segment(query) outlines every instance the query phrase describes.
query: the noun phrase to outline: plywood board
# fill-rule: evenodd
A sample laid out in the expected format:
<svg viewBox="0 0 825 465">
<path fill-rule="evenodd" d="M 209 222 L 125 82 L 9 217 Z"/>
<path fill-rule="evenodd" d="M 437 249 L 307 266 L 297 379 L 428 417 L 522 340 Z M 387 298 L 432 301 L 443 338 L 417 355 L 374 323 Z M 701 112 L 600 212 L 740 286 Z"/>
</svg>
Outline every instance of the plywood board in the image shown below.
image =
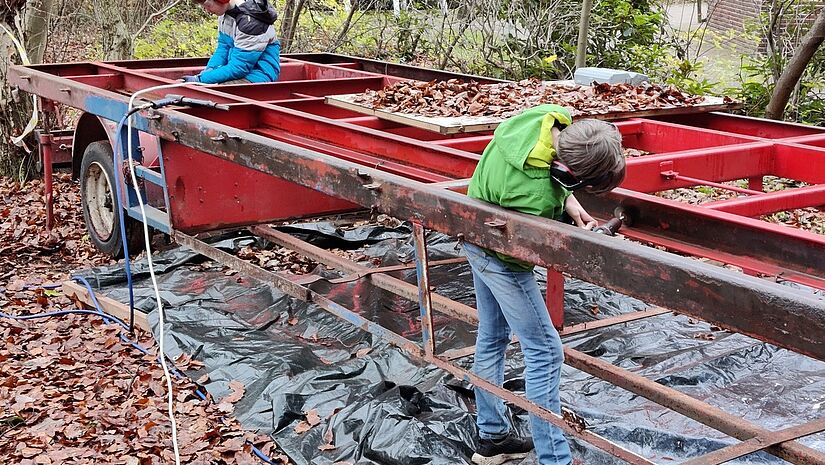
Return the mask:
<svg viewBox="0 0 825 465">
<path fill-rule="evenodd" d="M 346 94 L 340 95 L 326 96 L 326 103 L 330 105 L 356 112 L 446 135 L 450 134 L 480 132 L 493 130 L 507 118 L 489 116 L 431 117 L 416 114 L 392 112 L 386 110 L 371 108 L 363 104 L 354 102 L 357 96 L 362 94 Z M 638 111 L 620 112 L 592 115 L 586 117 L 607 120 L 615 120 L 636 117 L 642 117 L 723 111 L 741 108 L 741 103 L 724 103 L 722 97 L 706 97 L 706 101 L 701 104 L 685 107 L 664 108 Z"/>
<path fill-rule="evenodd" d="M 99 293 L 95 293 L 95 297 L 102 310 L 107 313 L 120 319 L 128 324 L 130 316 L 129 306 Z M 62 283 L 62 289 L 64 294 L 70 298 L 75 298 L 89 308 L 94 310 L 94 303 L 90 294 L 87 288 L 73 281 L 67 281 Z M 135 326 L 151 332 L 151 328 L 148 322 L 146 314 L 139 311 L 135 311 Z"/>
</svg>

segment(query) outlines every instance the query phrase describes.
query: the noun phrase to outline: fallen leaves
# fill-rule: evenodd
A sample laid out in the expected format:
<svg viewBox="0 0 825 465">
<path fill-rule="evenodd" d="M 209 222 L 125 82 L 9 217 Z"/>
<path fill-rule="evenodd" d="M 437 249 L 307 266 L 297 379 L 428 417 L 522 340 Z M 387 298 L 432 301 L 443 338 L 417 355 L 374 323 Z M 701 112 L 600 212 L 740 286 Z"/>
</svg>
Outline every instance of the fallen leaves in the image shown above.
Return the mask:
<svg viewBox="0 0 825 465">
<path fill-rule="evenodd" d="M 312 409 L 305 413 L 305 419 L 296 424 L 294 429 L 297 434 L 302 434 L 308 431 L 319 424 L 321 423 L 321 419 L 316 409 Z"/>
<path fill-rule="evenodd" d="M 813 207 L 804 208 L 777 212 L 759 217 L 764 221 L 796 228 L 818 234 L 825 234 L 825 212 Z M 680 188 L 657 192 L 655 195 L 664 198 L 694 205 L 700 205 L 712 202 L 733 199 L 745 196 L 745 194 L 717 187 L 699 185 L 691 187 Z M 808 186 L 806 183 L 789 179 L 770 176 L 764 176 L 763 183 L 764 192 L 774 192 Z M 736 180 L 721 183 L 741 188 L 748 188 L 748 180 Z"/>
<path fill-rule="evenodd" d="M 165 387 L 162 370 L 156 363 L 153 348 L 148 356 L 118 343 L 119 349 L 96 359 L 91 355 L 121 330 L 116 326 L 83 316 L 69 316 L 45 320 L 41 324 L 0 320 L 0 336 L 6 343 L 0 347 L 0 352 L 5 361 L 0 367 L 0 378 L 5 381 L 0 387 L 0 455 L 9 458 L 9 463 L 22 463 L 44 455 L 54 463 L 102 463 L 113 457 L 133 457 L 141 464 L 167 463 L 171 428 L 166 414 Z M 243 384 L 236 381 L 230 383 L 231 393 L 218 405 L 203 401 L 194 395 L 195 384 L 187 379 L 175 380 L 176 414 L 178 432 L 184 463 L 241 464 L 251 452 L 248 443 L 265 444 L 270 439 L 243 432 L 232 418 L 221 421 L 234 409 L 232 403 L 242 399 L 245 391 Z M 141 335 L 141 345 L 151 344 L 147 335 Z M 45 355 L 33 356 L 28 353 L 43 351 Z"/>
<path fill-rule="evenodd" d="M 321 420 L 316 409 L 312 409 L 306 413 L 306 420 L 309 424 L 311 426 L 315 426 L 319 424 Z"/>
<path fill-rule="evenodd" d="M 480 84 L 474 81 L 465 82 L 456 78 L 444 81 L 401 81 L 380 90 L 369 90 L 355 97 L 354 102 L 391 112 L 398 112 L 433 117 L 490 116 L 506 118 L 536 105 L 548 103 L 561 105 L 570 109 L 573 116 L 588 116 L 665 108 L 674 108 L 695 105 L 703 102 L 705 97 L 686 94 L 671 86 L 664 87 L 651 84 L 635 86 L 627 84 L 599 84 L 592 86 L 553 83 L 532 79 L 513 82 L 490 84 Z"/>
<path fill-rule="evenodd" d="M 634 158 L 651 154 L 651 152 L 646 151 L 638 149 L 627 147 L 623 147 L 623 153 L 626 158 Z"/>
<path fill-rule="evenodd" d="M 53 186 L 55 227 L 50 231 L 46 231 L 46 214 L 44 198 L 44 183 L 39 179 L 22 184 L 7 178 L 0 178 L 0 216 L 4 217 L 0 225 L 0 280 L 16 281 L 15 275 L 22 269 L 34 274 L 38 271 L 68 270 L 112 263 L 110 258 L 97 252 L 87 236 L 80 208 L 79 184 L 71 180 L 71 174 L 55 173 Z M 39 275 L 36 280 L 27 283 L 18 281 L 7 289 L 20 292 L 28 285 L 57 281 Z M 38 292 L 38 304 L 43 305 L 49 296 L 41 288 Z"/>
<path fill-rule="evenodd" d="M 131 465 L 150 465 L 173 462 L 170 424 L 166 411 L 166 387 L 154 347 L 147 356 L 120 340 L 120 326 L 104 324 L 99 318 L 74 315 L 31 321 L 0 320 L 0 455 L 5 463 L 33 465 L 104 463 L 115 461 Z M 68 175 L 57 174 L 55 179 L 56 227 L 51 233 L 45 232 L 42 182 L 36 181 L 22 185 L 0 178 L 0 305 L 6 313 L 33 314 L 75 308 L 76 304 L 51 286 L 68 279 L 67 271 L 111 262 L 109 258 L 96 253 L 85 236 L 77 188 Z M 242 431 L 238 422 L 228 415 L 234 408 L 231 402 L 224 402 L 229 412 L 193 394 L 197 386 L 187 378 L 173 381 L 179 444 L 184 452 L 183 463 L 212 464 L 261 463 L 252 453 L 250 443 L 287 464 L 287 456 L 279 455 L 270 438 Z M 175 365 L 183 370 L 201 368 L 204 364 L 184 354 L 175 359 Z M 235 402 L 244 396 L 244 385 L 233 381 L 228 399 Z M 144 347 L 152 348 L 151 336 L 139 331 L 135 339 Z"/>
<path fill-rule="evenodd" d="M 323 439 L 326 442 L 317 448 L 321 451 L 327 451 L 336 449 L 336 447 L 333 442 L 334 442 L 334 434 L 332 428 L 328 428 L 324 435 Z"/>
<path fill-rule="evenodd" d="M 236 380 L 234 380 L 229 383 L 229 387 L 232 391 L 232 393 L 225 397 L 221 402 L 226 402 L 232 404 L 236 403 L 243 397 L 245 392 L 245 388 L 243 384 Z"/>
<path fill-rule="evenodd" d="M 275 246 L 271 248 L 261 248 L 254 245 L 242 247 L 236 254 L 239 258 L 243 259 L 270 271 L 288 271 L 294 274 L 306 274 L 310 272 L 317 266 L 316 262 L 308 258 L 293 250 L 287 248 Z"/>
</svg>

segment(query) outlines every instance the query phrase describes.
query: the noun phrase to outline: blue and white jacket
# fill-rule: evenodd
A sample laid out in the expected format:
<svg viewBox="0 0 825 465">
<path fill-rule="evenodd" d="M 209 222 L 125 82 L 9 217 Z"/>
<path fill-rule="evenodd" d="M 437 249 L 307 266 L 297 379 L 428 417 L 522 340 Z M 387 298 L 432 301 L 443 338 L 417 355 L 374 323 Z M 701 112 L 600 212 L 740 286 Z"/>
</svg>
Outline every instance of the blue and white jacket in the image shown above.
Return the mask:
<svg viewBox="0 0 825 465">
<path fill-rule="evenodd" d="M 245 78 L 251 82 L 272 82 L 278 79 L 280 72 L 280 43 L 277 38 L 273 24 L 278 16 L 274 8 L 265 0 L 231 0 L 231 8 L 218 18 L 219 26 L 218 42 L 216 50 L 208 62 L 207 67 L 198 77 L 201 82 L 212 84 Z"/>
</svg>

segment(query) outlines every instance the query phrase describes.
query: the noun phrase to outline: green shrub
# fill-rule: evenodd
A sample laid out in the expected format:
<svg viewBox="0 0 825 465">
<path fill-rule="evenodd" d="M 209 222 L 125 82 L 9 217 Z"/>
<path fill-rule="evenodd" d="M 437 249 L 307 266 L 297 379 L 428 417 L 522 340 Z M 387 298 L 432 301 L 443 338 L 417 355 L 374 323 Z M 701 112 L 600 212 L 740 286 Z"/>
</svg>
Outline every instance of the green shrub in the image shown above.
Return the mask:
<svg viewBox="0 0 825 465">
<path fill-rule="evenodd" d="M 211 55 L 215 49 L 217 38 L 217 22 L 214 17 L 200 18 L 187 22 L 178 21 L 173 16 L 160 21 L 152 27 L 147 34 L 135 41 L 135 57 L 139 59 L 185 57 L 201 57 Z"/>
</svg>

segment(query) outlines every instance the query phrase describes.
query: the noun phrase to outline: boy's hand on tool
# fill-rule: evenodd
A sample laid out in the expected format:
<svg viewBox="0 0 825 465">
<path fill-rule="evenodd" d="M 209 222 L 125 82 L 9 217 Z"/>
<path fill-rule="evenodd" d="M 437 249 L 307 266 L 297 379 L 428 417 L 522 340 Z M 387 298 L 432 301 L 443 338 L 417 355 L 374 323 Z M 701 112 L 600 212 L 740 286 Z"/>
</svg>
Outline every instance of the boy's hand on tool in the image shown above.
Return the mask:
<svg viewBox="0 0 825 465">
<path fill-rule="evenodd" d="M 575 197 L 571 193 L 565 201 L 565 211 L 574 221 L 576 225 L 584 229 L 591 230 L 599 223 L 583 208 Z"/>
</svg>

